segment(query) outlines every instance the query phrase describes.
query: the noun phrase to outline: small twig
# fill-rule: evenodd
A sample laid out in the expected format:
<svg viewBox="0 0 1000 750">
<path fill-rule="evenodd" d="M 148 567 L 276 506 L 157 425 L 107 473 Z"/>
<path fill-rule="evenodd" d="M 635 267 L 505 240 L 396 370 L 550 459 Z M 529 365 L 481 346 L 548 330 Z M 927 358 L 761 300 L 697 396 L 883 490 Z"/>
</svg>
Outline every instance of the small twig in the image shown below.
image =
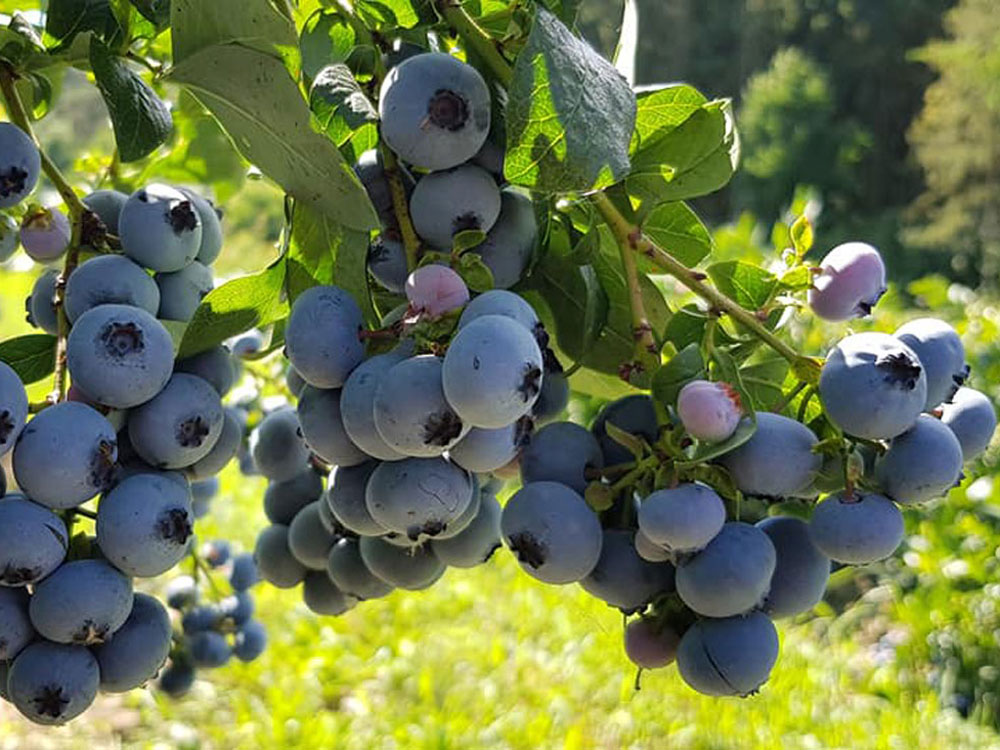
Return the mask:
<svg viewBox="0 0 1000 750">
<path fill-rule="evenodd" d="M 76 515 L 82 516 L 93 520 L 97 520 L 97 512 L 81 507 L 75 507 L 71 512 Z"/>
<path fill-rule="evenodd" d="M 781 414 L 791 403 L 808 385 L 805 381 L 800 381 L 792 391 L 791 391 L 772 407 L 771 412 Z"/>
<path fill-rule="evenodd" d="M 437 8 L 447 22 L 453 27 L 460 38 L 482 58 L 502 85 L 509 89 L 513 82 L 513 69 L 494 41 L 476 22 L 462 6 L 460 0 L 438 0 Z"/>
</svg>

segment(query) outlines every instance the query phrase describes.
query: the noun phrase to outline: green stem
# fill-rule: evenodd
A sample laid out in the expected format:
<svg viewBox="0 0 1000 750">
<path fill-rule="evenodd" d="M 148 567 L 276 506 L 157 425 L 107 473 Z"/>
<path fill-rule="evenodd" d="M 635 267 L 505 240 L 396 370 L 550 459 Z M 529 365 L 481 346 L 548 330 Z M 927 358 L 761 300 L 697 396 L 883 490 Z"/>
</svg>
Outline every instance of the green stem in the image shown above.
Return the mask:
<svg viewBox="0 0 1000 750">
<path fill-rule="evenodd" d="M 513 68 L 493 40 L 462 7 L 460 0 L 437 0 L 437 8 L 448 24 L 454 28 L 458 36 L 474 51 L 482 58 L 499 81 L 505 88 L 510 89 L 513 81 Z"/>
<path fill-rule="evenodd" d="M 769 410 L 774 413 L 782 413 L 791 403 L 808 385 L 805 381 L 800 381 L 793 390 L 779 401 L 776 405 Z"/>
</svg>

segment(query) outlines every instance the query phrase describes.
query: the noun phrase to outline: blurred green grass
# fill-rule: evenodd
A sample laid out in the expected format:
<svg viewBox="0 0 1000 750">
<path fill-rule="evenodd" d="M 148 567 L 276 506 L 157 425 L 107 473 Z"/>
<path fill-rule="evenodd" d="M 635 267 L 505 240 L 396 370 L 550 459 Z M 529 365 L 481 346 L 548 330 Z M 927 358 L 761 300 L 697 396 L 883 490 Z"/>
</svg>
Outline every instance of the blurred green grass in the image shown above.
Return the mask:
<svg viewBox="0 0 1000 750">
<path fill-rule="evenodd" d="M 451 570 L 431 590 L 419 593 L 397 592 L 382 601 L 364 603 L 341 618 L 321 618 L 306 611 L 298 592 L 256 587 L 258 616 L 268 627 L 270 646 L 259 661 L 202 673 L 192 693 L 178 702 L 148 690 L 100 698 L 91 711 L 65 728 L 44 729 L 28 724 L 7 704 L 0 705 L 0 750 L 101 750 L 119 748 L 198 750 L 299 748 L 502 749 L 667 748 L 718 750 L 741 748 L 919 748 L 929 750 L 1000 748 L 997 735 L 937 706 L 934 695 L 885 690 L 882 697 L 866 692 L 874 676 L 887 669 L 860 640 L 828 638 L 829 619 L 782 628 L 782 655 L 771 679 L 758 696 L 746 699 L 708 699 L 684 687 L 673 668 L 643 674 L 641 691 L 633 691 L 635 672 L 622 655 L 620 615 L 575 587 L 544 587 L 522 573 L 508 553 L 500 550 L 490 563 L 472 571 Z M 224 537 L 249 550 L 257 531 L 266 524 L 261 508 L 264 480 L 242 476 L 233 465 L 222 476 L 222 491 L 196 530 L 201 540 Z M 0 339 L 25 331 L 23 301 L 34 275 L 0 270 Z M 155 591 L 164 581 L 150 581 L 142 586 Z"/>
</svg>

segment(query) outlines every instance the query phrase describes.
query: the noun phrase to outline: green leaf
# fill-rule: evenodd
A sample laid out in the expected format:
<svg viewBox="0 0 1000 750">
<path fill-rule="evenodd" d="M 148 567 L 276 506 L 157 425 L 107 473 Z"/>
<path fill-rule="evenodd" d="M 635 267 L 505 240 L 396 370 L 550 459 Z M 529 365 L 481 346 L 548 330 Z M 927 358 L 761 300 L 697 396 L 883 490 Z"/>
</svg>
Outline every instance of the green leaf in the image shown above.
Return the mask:
<svg viewBox="0 0 1000 750">
<path fill-rule="evenodd" d="M 175 67 L 170 78 L 184 85 L 218 118 L 239 151 L 299 202 L 353 229 L 366 230 L 377 227 L 377 219 L 366 192 L 335 146 L 310 128 L 310 114 L 296 84 L 280 61 L 266 54 L 238 45 L 210 47 L 194 54 Z"/>
<path fill-rule="evenodd" d="M 642 93 L 637 96 L 637 113 L 635 131 L 632 143 L 632 154 L 644 147 L 647 142 L 664 136 L 686 120 L 706 103 L 707 99 L 694 87 L 684 84 L 672 84 L 656 90 Z"/>
<path fill-rule="evenodd" d="M 529 279 L 531 287 L 539 293 L 550 309 L 555 326 L 553 333 L 560 349 L 573 361 L 581 361 L 591 350 L 601 333 L 607 318 L 608 300 L 592 266 L 580 266 L 549 254 L 535 268 Z"/>
<path fill-rule="evenodd" d="M 138 160 L 146 156 L 166 141 L 172 130 L 172 119 L 170 111 L 149 86 L 129 68 L 123 59 L 111 54 L 107 47 L 96 37 L 92 37 L 90 45 L 90 61 L 96 82 L 109 112 L 121 161 L 126 163 Z"/>
<path fill-rule="evenodd" d="M 366 261 L 368 246 L 368 233 L 344 226 L 306 204 L 296 204 L 293 216 L 292 242 L 288 255 L 288 268 L 287 289 L 291 301 L 307 289 L 318 284 L 334 284 L 349 292 L 358 304 L 369 323 L 376 323 L 377 319 L 369 293 Z"/>
<path fill-rule="evenodd" d="M 527 44 L 517 57 L 507 110 L 507 139 L 505 175 L 509 181 L 545 193 L 561 193 L 602 188 L 621 180 L 629 171 L 628 147 L 634 127 L 636 110 L 635 96 L 610 62 L 604 59 L 549 12 L 539 9 Z"/>
<path fill-rule="evenodd" d="M 706 271 L 719 290 L 742 306 L 751 310 L 757 310 L 767 304 L 778 283 L 777 278 L 771 273 L 760 267 L 741 261 L 725 261 L 709 266 Z"/>
<path fill-rule="evenodd" d="M 740 367 L 740 376 L 745 389 L 753 401 L 754 409 L 759 410 L 769 410 L 783 400 L 783 386 L 790 369 L 790 364 L 782 357 L 768 350 L 762 350 L 746 364 Z"/>
<path fill-rule="evenodd" d="M 28 334 L 0 342 L 0 360 L 6 363 L 14 370 L 26 386 L 43 379 L 55 371 L 55 363 L 56 337 L 48 334 Z"/>
<path fill-rule="evenodd" d="M 808 218 L 804 215 L 797 218 L 790 228 L 790 235 L 793 246 L 799 257 L 804 256 L 812 247 L 814 240 L 814 235 L 812 225 Z"/>
<path fill-rule="evenodd" d="M 358 84 L 347 65 L 340 63 L 324 67 L 316 76 L 309 97 L 309 107 L 315 116 L 319 131 L 327 136 L 340 149 L 350 142 L 352 150 L 356 156 L 378 144 L 378 113 Z"/>
<path fill-rule="evenodd" d="M 455 234 L 452 239 L 452 254 L 460 254 L 481 244 L 485 241 L 486 233 L 481 230 L 475 229 L 471 229 L 461 231 Z"/>
<path fill-rule="evenodd" d="M 462 278 L 470 289 L 476 292 L 484 292 L 494 288 L 494 280 L 491 270 L 487 267 L 478 253 L 468 252 L 461 255 L 454 269 Z"/>
<path fill-rule="evenodd" d="M 706 367 L 702 357 L 699 345 L 694 343 L 687 346 L 657 370 L 652 379 L 651 392 L 654 399 L 665 407 L 675 407 L 678 392 L 687 382 L 706 377 Z"/>
<path fill-rule="evenodd" d="M 265 326 L 288 314 L 288 304 L 281 299 L 286 273 L 286 263 L 283 257 L 258 274 L 241 277 L 228 282 L 210 292 L 202 301 L 185 331 L 177 356 L 181 358 L 188 357 L 216 346 L 231 337 L 255 327 Z"/>
<path fill-rule="evenodd" d="M 645 440 L 641 437 L 628 432 L 615 425 L 608 420 L 605 424 L 605 429 L 608 436 L 617 443 L 631 452 L 636 460 L 640 459 L 646 450 L 647 446 Z"/>
<path fill-rule="evenodd" d="M 807 266 L 797 266 L 782 273 L 779 279 L 779 283 L 782 288 L 791 291 L 802 291 L 807 290 L 812 286 L 813 274 Z"/>
<path fill-rule="evenodd" d="M 650 238 L 674 257 L 688 267 L 693 267 L 711 252 L 714 244 L 711 234 L 694 212 L 684 202 L 670 202 L 655 206 L 644 219 L 642 229 Z"/>
<path fill-rule="evenodd" d="M 355 47 L 356 37 L 355 31 L 334 12 L 318 11 L 305 22 L 299 41 L 303 73 L 310 79 L 315 78 L 324 67 L 331 64 L 346 63 Z"/>
<path fill-rule="evenodd" d="M 57 40 L 60 47 L 68 46 L 78 34 L 91 30 L 110 44 L 116 43 L 124 32 L 118 20 L 112 11 L 110 0 L 49 0 L 45 17 L 46 22 L 45 31 Z"/>
<path fill-rule="evenodd" d="M 163 319 L 158 320 L 169 333 L 172 341 L 174 354 L 176 355 L 180 348 L 184 335 L 188 325 L 188 321 L 182 321 Z"/>
<path fill-rule="evenodd" d="M 662 133 L 655 133 L 637 148 L 632 158 L 632 170 L 625 182 L 629 195 L 640 202 L 655 203 L 692 198 L 713 192 L 726 184 L 735 170 L 739 157 L 739 142 L 730 101 L 723 100 L 706 103 L 680 124 Z"/>
<path fill-rule="evenodd" d="M 381 30 L 388 28 L 411 28 L 417 24 L 419 17 L 412 0 L 357 0 L 353 6 L 369 21 L 369 24 Z"/>
<path fill-rule="evenodd" d="M 271 55 L 278 55 L 290 63 L 298 60 L 298 40 L 293 21 L 278 7 L 284 4 L 283 0 L 276 1 L 266 0 L 171 0 L 171 23 L 172 57 L 174 65 L 178 65 L 210 46 L 235 44 Z M 267 85 L 264 80 L 257 85 Z M 210 58 L 202 58 L 203 63 Z"/>
<path fill-rule="evenodd" d="M 152 23 L 159 30 L 163 30 L 169 25 L 171 5 L 170 0 L 128 0 L 145 19 Z"/>
</svg>

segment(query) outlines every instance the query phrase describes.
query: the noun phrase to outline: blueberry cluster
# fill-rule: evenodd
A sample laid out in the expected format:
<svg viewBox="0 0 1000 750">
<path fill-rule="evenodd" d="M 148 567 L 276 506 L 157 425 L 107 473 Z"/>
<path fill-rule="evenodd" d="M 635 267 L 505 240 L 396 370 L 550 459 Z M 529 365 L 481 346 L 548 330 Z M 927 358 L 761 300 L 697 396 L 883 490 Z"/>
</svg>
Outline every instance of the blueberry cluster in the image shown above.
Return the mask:
<svg viewBox="0 0 1000 750">
<path fill-rule="evenodd" d="M 265 651 L 268 636 L 263 625 L 253 618 L 255 604 L 250 590 L 259 580 L 257 568 L 252 555 L 245 553 L 233 554 L 229 543 L 224 540 L 216 540 L 203 545 L 199 556 L 209 567 L 225 573 L 231 590 L 230 595 L 222 596 L 219 586 L 212 580 L 208 593 L 212 598 L 206 599 L 206 593 L 195 577 L 184 575 L 172 579 L 167 585 L 165 593 L 167 604 L 181 615 L 181 632 L 175 636 L 167 665 L 157 680 L 157 687 L 172 697 L 180 697 L 189 691 L 195 679 L 197 668 L 212 669 L 222 667 L 234 657 L 244 662 L 254 661 Z"/>
</svg>

